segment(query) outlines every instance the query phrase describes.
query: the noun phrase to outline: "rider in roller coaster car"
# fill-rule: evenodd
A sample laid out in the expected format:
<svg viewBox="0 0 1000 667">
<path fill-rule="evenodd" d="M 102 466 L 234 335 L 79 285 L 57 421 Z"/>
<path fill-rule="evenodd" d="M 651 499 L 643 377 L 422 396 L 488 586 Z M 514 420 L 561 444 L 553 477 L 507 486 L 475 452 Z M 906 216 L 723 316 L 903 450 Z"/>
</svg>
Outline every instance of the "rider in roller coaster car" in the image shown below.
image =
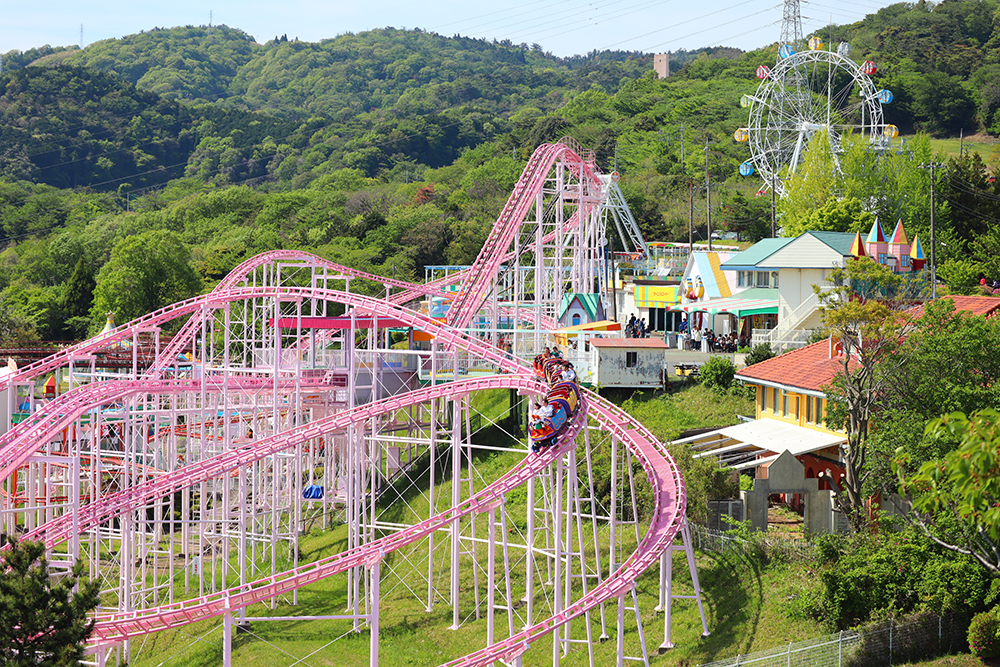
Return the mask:
<svg viewBox="0 0 1000 667">
<path fill-rule="evenodd" d="M 560 436 L 566 429 L 576 412 L 580 401 L 580 397 L 576 382 L 576 375 L 571 363 L 562 360 L 547 358 L 540 354 L 536 361 L 536 374 L 544 366 L 544 374 L 550 386 L 543 403 L 536 400 L 529 414 L 529 426 L 532 452 L 536 452 L 555 444 Z"/>
</svg>

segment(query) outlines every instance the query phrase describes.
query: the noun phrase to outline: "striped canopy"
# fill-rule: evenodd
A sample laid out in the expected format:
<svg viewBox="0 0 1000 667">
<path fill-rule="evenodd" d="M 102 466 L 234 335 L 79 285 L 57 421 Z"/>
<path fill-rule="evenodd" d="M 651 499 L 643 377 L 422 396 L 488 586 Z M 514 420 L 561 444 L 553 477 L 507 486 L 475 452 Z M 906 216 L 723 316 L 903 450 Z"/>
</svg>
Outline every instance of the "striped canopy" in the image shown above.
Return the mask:
<svg viewBox="0 0 1000 667">
<path fill-rule="evenodd" d="M 693 313 L 700 312 L 706 312 L 712 315 L 723 313 L 728 313 L 740 318 L 754 315 L 769 314 L 778 314 L 778 301 L 777 297 L 771 299 L 761 298 L 741 298 L 737 296 L 710 300 L 699 302 L 675 305 L 671 310 Z"/>
</svg>

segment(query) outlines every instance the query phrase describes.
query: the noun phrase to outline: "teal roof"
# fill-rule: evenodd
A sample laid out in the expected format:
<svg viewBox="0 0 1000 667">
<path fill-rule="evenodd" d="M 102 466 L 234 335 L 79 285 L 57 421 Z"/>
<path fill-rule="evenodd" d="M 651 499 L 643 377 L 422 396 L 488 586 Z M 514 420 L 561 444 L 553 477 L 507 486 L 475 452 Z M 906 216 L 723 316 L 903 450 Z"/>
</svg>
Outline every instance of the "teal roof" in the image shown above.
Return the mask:
<svg viewBox="0 0 1000 667">
<path fill-rule="evenodd" d="M 794 240 L 793 238 L 771 238 L 763 239 L 744 251 L 732 257 L 719 266 L 724 270 L 745 270 L 753 268 L 758 264 Z"/>
<path fill-rule="evenodd" d="M 563 294 L 559 314 L 559 319 L 564 315 L 574 299 L 578 299 L 592 321 L 597 321 L 600 307 L 599 295 L 591 293 L 568 293 Z"/>
<path fill-rule="evenodd" d="M 842 255 L 850 255 L 851 246 L 855 237 L 855 233 L 851 232 L 810 231 L 806 231 L 804 235 L 808 234 L 819 240 L 832 249 Z"/>
</svg>

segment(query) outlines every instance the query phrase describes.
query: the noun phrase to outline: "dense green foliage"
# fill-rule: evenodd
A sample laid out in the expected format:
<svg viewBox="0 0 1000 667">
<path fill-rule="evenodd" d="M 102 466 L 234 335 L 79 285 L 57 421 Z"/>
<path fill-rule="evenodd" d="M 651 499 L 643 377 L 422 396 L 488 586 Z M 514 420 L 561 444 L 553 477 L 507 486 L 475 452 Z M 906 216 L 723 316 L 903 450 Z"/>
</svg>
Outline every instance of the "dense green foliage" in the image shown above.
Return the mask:
<svg viewBox="0 0 1000 667">
<path fill-rule="evenodd" d="M 724 392 L 729 390 L 733 383 L 733 379 L 736 372 L 736 368 L 732 360 L 725 356 L 718 355 L 710 357 L 700 368 L 698 373 L 703 385 L 716 392 Z"/>
<path fill-rule="evenodd" d="M 776 356 L 769 343 L 759 343 L 751 348 L 750 352 L 745 355 L 744 362 L 747 367 L 767 360 Z"/>
<path fill-rule="evenodd" d="M 970 651 L 974 656 L 981 658 L 993 658 L 1000 657 L 1000 605 L 987 611 L 977 614 L 971 621 L 968 632 L 968 639 Z"/>
<path fill-rule="evenodd" d="M 0 663 L 14 667 L 42 665 L 49 667 L 68 667 L 80 665 L 84 654 L 84 643 L 93 628 L 93 621 L 87 618 L 99 603 L 99 586 L 97 582 L 81 580 L 85 566 L 78 562 L 69 573 L 57 578 L 50 578 L 44 543 L 18 540 L 14 539 L 3 555 L 4 567 L 0 572 Z"/>
<path fill-rule="evenodd" d="M 798 610 L 820 618 L 832 629 L 844 629 L 875 620 L 901 617 L 919 611 L 928 611 L 938 614 L 957 612 L 970 615 L 982 609 L 991 589 L 991 579 L 987 571 L 969 558 L 941 549 L 913 528 L 899 532 L 861 533 L 848 537 L 829 536 L 822 539 L 820 553 L 827 561 L 820 573 L 821 586 L 795 603 Z"/>
</svg>

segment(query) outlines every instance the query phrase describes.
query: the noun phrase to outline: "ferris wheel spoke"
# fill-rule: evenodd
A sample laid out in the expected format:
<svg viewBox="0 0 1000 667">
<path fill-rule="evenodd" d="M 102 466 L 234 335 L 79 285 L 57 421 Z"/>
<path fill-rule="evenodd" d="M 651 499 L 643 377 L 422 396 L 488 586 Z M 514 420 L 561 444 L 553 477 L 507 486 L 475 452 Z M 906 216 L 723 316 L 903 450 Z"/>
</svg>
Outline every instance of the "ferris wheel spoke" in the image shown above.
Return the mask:
<svg viewBox="0 0 1000 667">
<path fill-rule="evenodd" d="M 780 59 L 760 83 L 756 93 L 744 97 L 744 105 L 749 107 L 747 135 L 753 163 L 769 185 L 773 184 L 777 192 L 784 194 L 782 183 L 769 177 L 786 178 L 794 172 L 811 140 L 820 132 L 827 136 L 834 151 L 834 163 L 839 168 L 837 153 L 843 150 L 843 136 L 856 135 L 880 144 L 883 130 L 880 94 L 869 77 L 868 62 L 864 69 L 837 51 L 808 50 Z"/>
</svg>

